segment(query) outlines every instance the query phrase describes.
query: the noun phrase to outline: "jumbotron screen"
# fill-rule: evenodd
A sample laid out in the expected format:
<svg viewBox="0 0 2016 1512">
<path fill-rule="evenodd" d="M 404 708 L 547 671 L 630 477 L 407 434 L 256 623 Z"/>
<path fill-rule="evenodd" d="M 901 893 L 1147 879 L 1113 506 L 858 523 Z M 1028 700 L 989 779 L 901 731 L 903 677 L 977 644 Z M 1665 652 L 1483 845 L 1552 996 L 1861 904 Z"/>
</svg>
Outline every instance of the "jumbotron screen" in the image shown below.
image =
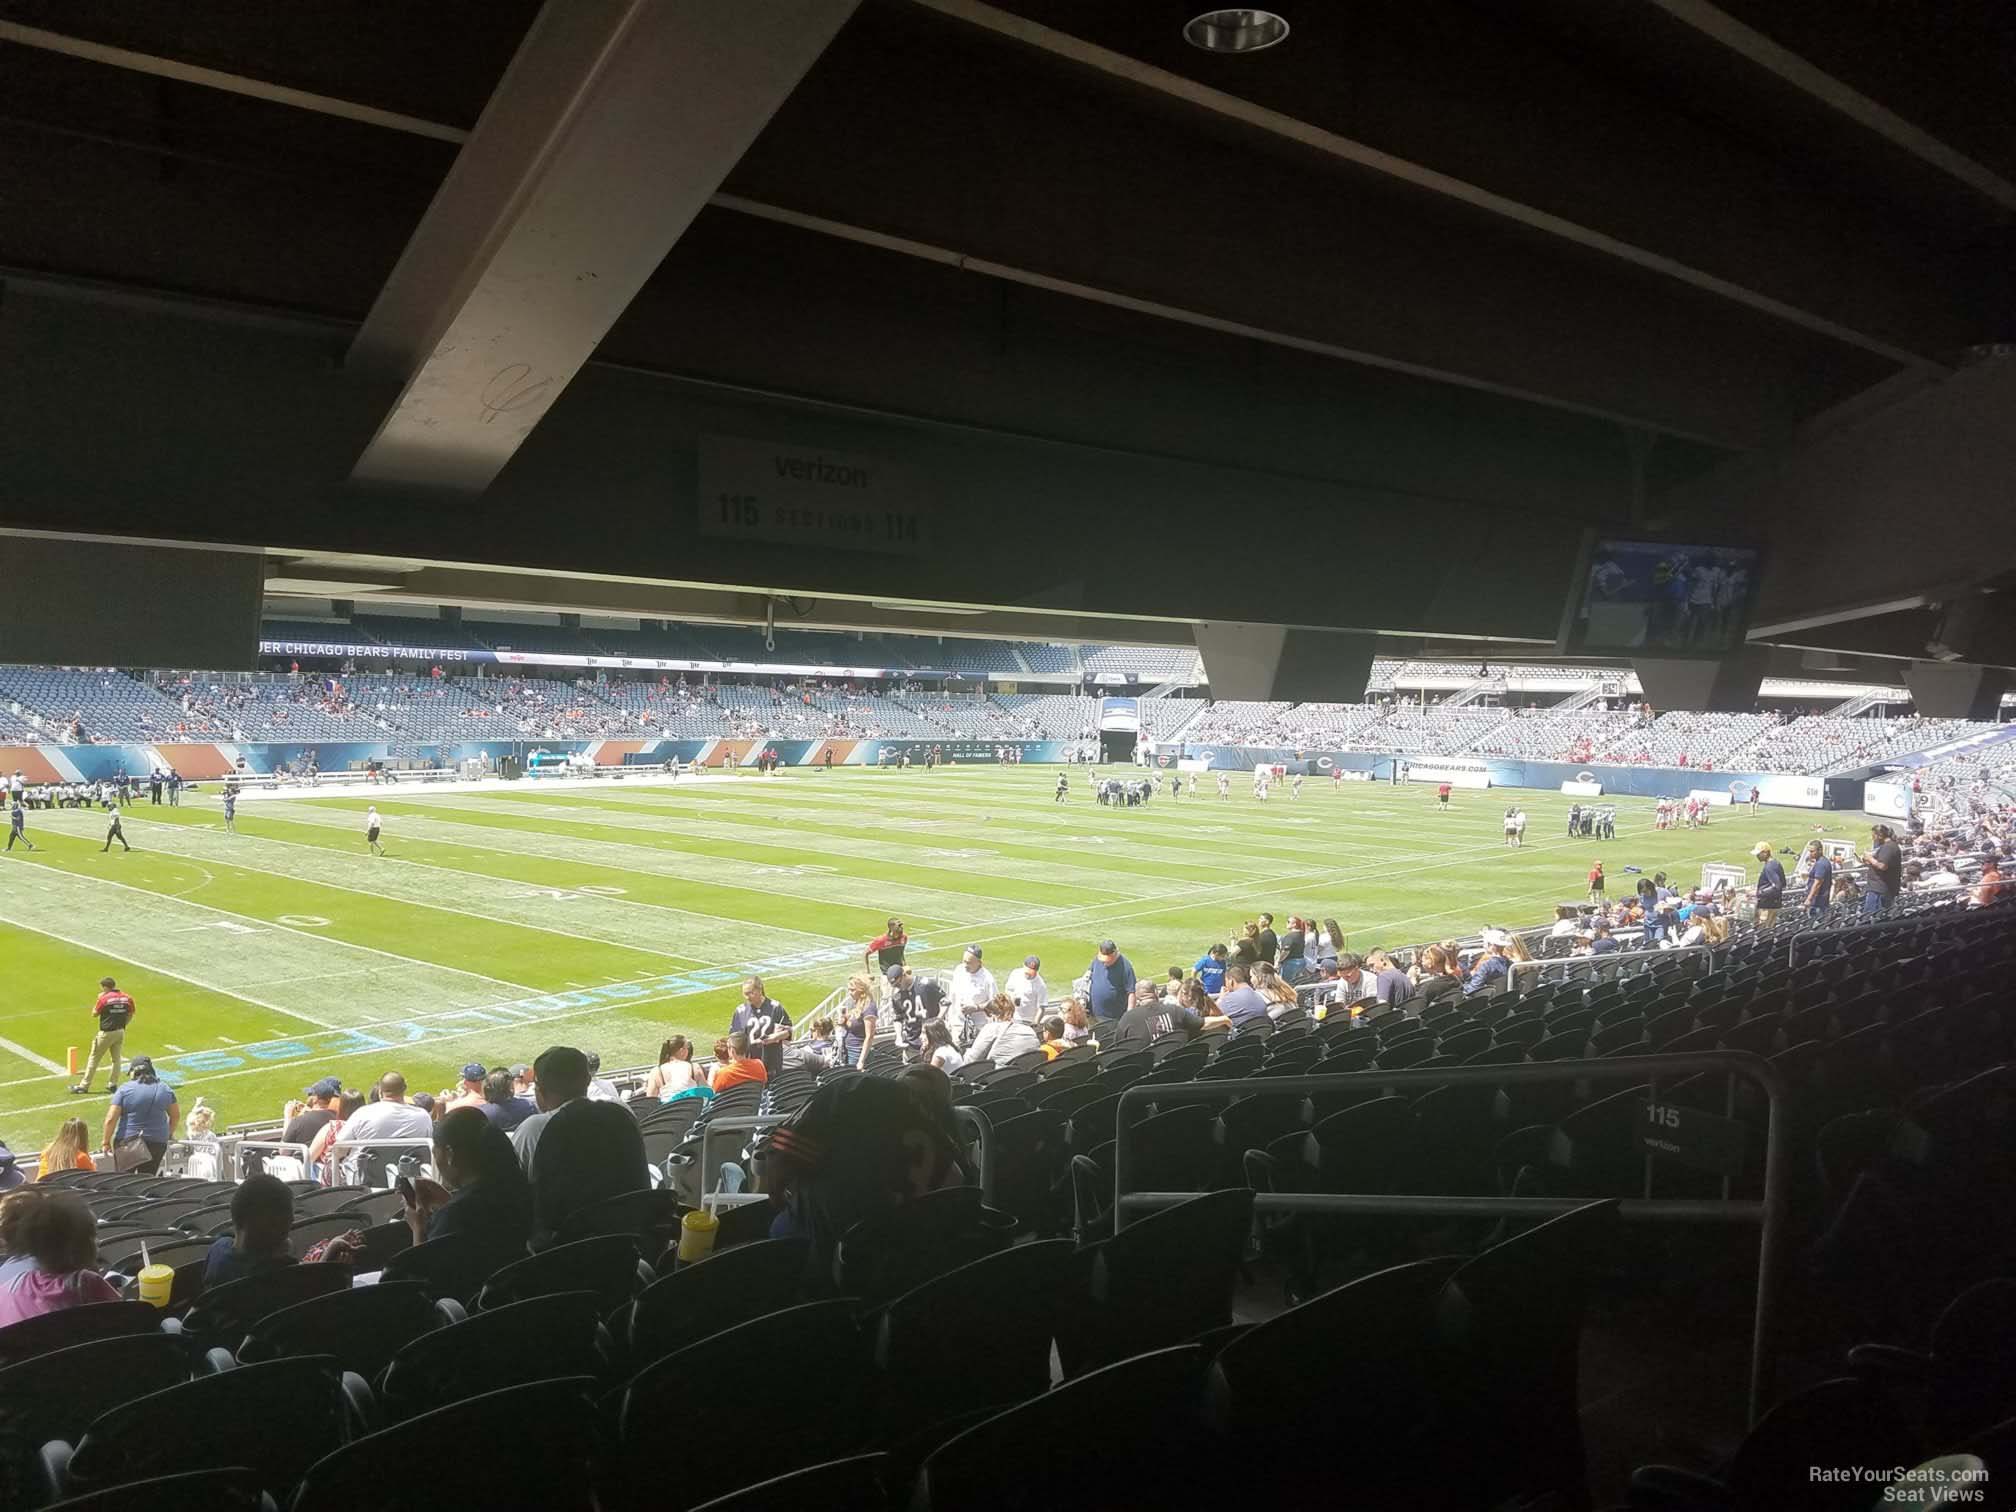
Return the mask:
<svg viewBox="0 0 2016 1512">
<path fill-rule="evenodd" d="M 1755 547 L 1690 544 L 1599 536 L 1592 545 L 1564 647 L 1571 653 L 1602 654 L 1645 652 L 1682 656 L 1710 656 L 1728 653 L 1743 644 L 1757 589 L 1762 554 Z"/>
</svg>

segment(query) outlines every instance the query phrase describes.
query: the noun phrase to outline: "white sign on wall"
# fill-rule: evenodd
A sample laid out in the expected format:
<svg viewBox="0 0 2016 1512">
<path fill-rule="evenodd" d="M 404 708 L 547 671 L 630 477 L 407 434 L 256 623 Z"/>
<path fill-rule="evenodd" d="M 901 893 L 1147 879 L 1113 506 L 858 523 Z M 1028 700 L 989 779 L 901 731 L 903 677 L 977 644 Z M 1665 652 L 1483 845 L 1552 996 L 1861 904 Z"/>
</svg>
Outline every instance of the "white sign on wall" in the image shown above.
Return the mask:
<svg viewBox="0 0 2016 1512">
<path fill-rule="evenodd" d="M 1697 789 L 1690 790 L 1688 798 L 1713 806 L 1730 806 L 1734 800 L 1732 794 L 1725 789 Z"/>
<path fill-rule="evenodd" d="M 817 447 L 702 434 L 698 444 L 697 490 L 698 526 L 702 535 L 814 549 L 916 555 L 929 543 L 921 487 L 912 468 L 885 460 Z"/>
<path fill-rule="evenodd" d="M 1819 777 L 1792 775 L 1772 775 L 1759 778 L 1757 787 L 1761 794 L 1761 801 L 1772 805 L 1801 807 L 1818 809 L 1823 806 L 1824 785 Z"/>
<path fill-rule="evenodd" d="M 1912 811 L 1912 795 L 1908 785 L 1901 783 L 1871 782 L 1864 784 L 1864 812 L 1891 818 L 1908 819 Z"/>
</svg>

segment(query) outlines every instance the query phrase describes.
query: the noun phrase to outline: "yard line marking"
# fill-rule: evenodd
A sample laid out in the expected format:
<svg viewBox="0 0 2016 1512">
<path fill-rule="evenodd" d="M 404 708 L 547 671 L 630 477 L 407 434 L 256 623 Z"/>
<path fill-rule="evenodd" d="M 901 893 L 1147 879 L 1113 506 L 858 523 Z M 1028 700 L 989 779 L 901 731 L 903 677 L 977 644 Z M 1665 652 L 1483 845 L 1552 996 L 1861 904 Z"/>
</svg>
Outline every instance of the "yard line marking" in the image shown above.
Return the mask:
<svg viewBox="0 0 2016 1512">
<path fill-rule="evenodd" d="M 166 1049 L 171 1052 L 179 1054 L 184 1052 L 184 1047 L 179 1045 L 167 1042 L 163 1042 Z"/>
<path fill-rule="evenodd" d="M 502 927 L 536 930 L 584 942 L 615 945 L 695 965 L 706 965 L 706 958 L 640 942 L 658 936 L 618 928 L 598 935 L 523 918 L 537 910 L 509 908 L 510 903 L 524 901 L 531 885 L 401 859 L 396 869 L 376 866 L 374 859 L 262 836 L 241 836 L 237 855 L 226 857 L 189 849 L 190 826 L 144 821 L 152 853 L 189 858 L 197 854 L 241 870 L 380 899 L 392 899 L 415 906 L 455 914 Z M 487 913 L 439 901 L 440 881 L 408 886 L 405 880 L 416 870 L 464 880 L 480 891 L 501 892 L 507 912 Z M 316 867 L 289 868 L 254 864 L 261 846 L 286 846 L 313 854 L 333 869 L 348 868 L 351 875 L 368 866 L 379 884 L 375 887 L 356 886 L 336 881 Z M 639 901 L 591 895 L 615 917 L 617 908 L 652 908 L 671 915 L 685 912 Z M 285 927 L 296 915 L 278 915 L 275 922 Z M 199 845 L 208 843 L 208 835 L 193 835 Z M 563 888 L 556 891 L 572 894 L 580 890 Z"/>
<path fill-rule="evenodd" d="M 236 1044 L 240 1042 L 229 1036 L 220 1034 L 216 1037 L 221 1042 L 229 1044 Z"/>
<path fill-rule="evenodd" d="M 615 810 L 608 805 L 515 803 L 505 809 L 481 795 L 438 799 L 433 807 L 490 818 L 526 818 L 541 822 L 636 830 L 674 842 L 682 838 L 709 840 L 727 844 L 802 852 L 808 848 L 806 834 L 788 829 L 715 820 L 646 816 L 641 811 L 627 823 L 617 823 Z M 1091 893 L 1105 892 L 1124 897 L 1147 896 L 1138 885 L 1115 887 L 1112 874 L 1073 866 L 1048 866 L 1043 863 L 1002 857 L 986 873 L 1007 880 L 1063 885 Z M 958 873 L 956 867 L 934 866 L 920 856 L 921 847 L 888 841 L 821 835 L 816 848 L 826 855 Z M 961 896 L 958 889 L 934 888 L 945 896 Z M 625 813 L 638 809 L 635 805 L 617 804 Z M 994 895 L 965 894 L 985 898 Z"/>
<path fill-rule="evenodd" d="M 243 992 L 226 990 L 183 973 L 106 948 L 96 942 L 79 939 L 42 926 L 27 924 L 18 919 L 11 918 L 5 921 L 12 925 L 156 974 L 178 980 L 202 990 L 236 998 L 252 1005 L 309 1024 L 318 1029 L 328 1029 L 334 1026 L 316 1017 L 266 1001 Z"/>
<path fill-rule="evenodd" d="M 363 951 L 411 966 L 453 973 L 531 994 L 535 989 L 482 973 L 426 961 L 355 942 L 326 939 L 311 932 L 212 905 L 183 903 L 184 905 L 243 921 L 258 930 L 274 930 L 322 945 L 334 945 L 344 949 Z M 65 872 L 61 874 L 89 884 L 116 888 L 178 903 L 184 900 L 133 884 L 117 882 L 110 879 Z"/>
<path fill-rule="evenodd" d="M 10 1052 L 55 1074 L 66 1076 L 70 1074 L 68 1068 L 10 1039 L 0 1037 L 0 1048 Z"/>
<path fill-rule="evenodd" d="M 432 845 L 457 845 L 463 849 L 538 861 L 555 861 L 671 881 L 683 881 L 776 899 L 781 896 L 842 907 L 859 907 L 859 889 L 783 887 L 774 875 L 754 876 L 760 865 L 671 847 L 557 835 L 548 831 L 526 831 L 404 813 L 403 836 Z M 348 829 L 341 811 L 292 803 L 284 810 L 267 814 L 286 822 L 322 829 Z M 872 882 L 920 903 L 939 903 L 949 897 L 969 897 L 992 904 L 1011 900 L 856 877 L 836 881 Z M 785 925 L 751 925 L 749 920 L 696 909 L 677 909 L 690 916 L 740 928 L 779 929 Z M 951 925 L 957 921 L 940 907 L 911 907 L 897 900 L 910 918 Z M 737 872 L 747 870 L 751 881 L 734 881 Z M 302 841 L 282 841 L 282 845 L 302 845 Z"/>
<path fill-rule="evenodd" d="M 1136 809 L 1118 823 L 1128 828 L 1100 838 L 1100 844 L 1113 844 L 1112 857 L 1137 856 L 1141 859 L 1194 861 L 1194 827 L 1187 825 L 1163 826 Z M 839 797 L 826 802 L 816 798 L 803 806 L 794 805 L 790 816 L 847 828 L 878 830 L 907 826 L 881 818 L 888 806 Z M 692 814 L 701 811 L 698 806 L 661 802 L 659 792 L 640 790 L 622 793 L 568 795 L 562 802 L 581 807 Z M 1064 824 L 1083 830 L 1087 811 L 1045 803 L 1012 801 L 1004 805 L 996 794 L 985 799 L 998 809 L 1008 807 L 1015 822 L 1047 830 Z M 1018 848 L 1072 854 L 1074 846 L 1085 843 L 1077 836 L 1051 838 L 1027 833 L 1006 841 L 990 834 L 989 840 Z M 1250 852 L 1270 847 L 1300 854 L 1319 847 L 1289 844 L 1295 835 L 1255 834 L 1248 815 L 1241 842 Z M 935 811 L 958 817 L 942 821 L 944 828 L 965 832 L 990 817 L 946 806 Z M 748 814 L 779 818 L 773 809 L 766 815 L 757 804 L 740 805 L 721 798 L 704 810 L 708 813 Z M 1303 818 L 1285 821 L 1299 831 L 1319 821 Z M 500 795 L 498 806 L 516 806 Z M 941 821 L 921 821 L 935 829 Z M 922 805 L 905 806 L 913 813 Z"/>
</svg>

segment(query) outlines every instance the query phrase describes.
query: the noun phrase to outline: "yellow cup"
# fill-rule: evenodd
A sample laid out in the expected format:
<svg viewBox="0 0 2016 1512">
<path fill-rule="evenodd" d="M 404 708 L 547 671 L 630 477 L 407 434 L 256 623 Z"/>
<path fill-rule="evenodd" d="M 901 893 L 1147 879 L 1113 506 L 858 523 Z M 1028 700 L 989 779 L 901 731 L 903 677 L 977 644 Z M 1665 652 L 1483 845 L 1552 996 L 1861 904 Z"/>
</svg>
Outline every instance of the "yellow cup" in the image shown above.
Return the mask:
<svg viewBox="0 0 2016 1512">
<path fill-rule="evenodd" d="M 680 1263 L 693 1263 L 706 1258 L 713 1248 L 719 1227 L 719 1220 L 712 1212 L 704 1209 L 697 1209 L 688 1212 L 683 1216 L 677 1258 Z"/>
<path fill-rule="evenodd" d="M 138 1297 L 141 1301 L 162 1309 L 169 1305 L 175 1273 L 172 1267 L 163 1264 L 153 1263 L 141 1268 L 137 1278 Z"/>
</svg>

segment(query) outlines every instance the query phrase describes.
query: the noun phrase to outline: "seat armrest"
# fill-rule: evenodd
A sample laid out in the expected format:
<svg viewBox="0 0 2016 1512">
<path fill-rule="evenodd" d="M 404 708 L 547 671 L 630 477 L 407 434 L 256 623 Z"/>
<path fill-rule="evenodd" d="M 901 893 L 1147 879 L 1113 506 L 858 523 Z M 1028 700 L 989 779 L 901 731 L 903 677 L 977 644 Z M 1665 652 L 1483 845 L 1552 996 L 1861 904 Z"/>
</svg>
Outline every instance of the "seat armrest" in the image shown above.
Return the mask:
<svg viewBox="0 0 2016 1512">
<path fill-rule="evenodd" d="M 435 1309 L 442 1318 L 444 1326 L 450 1326 L 467 1320 L 467 1313 L 462 1304 L 453 1298 L 443 1297 L 436 1300 L 434 1304 Z"/>
<path fill-rule="evenodd" d="M 1930 1356 L 1921 1352 L 1879 1343 L 1866 1343 L 1852 1347 L 1846 1358 L 1850 1367 L 1857 1376 L 1923 1383 L 1929 1377 L 1932 1365 Z"/>
<path fill-rule="evenodd" d="M 203 1361 L 203 1372 L 210 1374 L 219 1374 L 237 1368 L 238 1362 L 230 1351 L 220 1346 L 214 1346 L 204 1352 Z"/>
<path fill-rule="evenodd" d="M 1244 1172 L 1249 1187 L 1257 1193 L 1271 1193 L 1276 1190 L 1275 1181 L 1277 1163 L 1266 1151 L 1259 1149 L 1248 1149 L 1243 1155 Z"/>
<path fill-rule="evenodd" d="M 341 1386 L 359 1436 L 373 1432 L 380 1426 L 378 1410 L 375 1397 L 369 1385 L 360 1374 L 346 1370 L 341 1374 Z"/>
<path fill-rule="evenodd" d="M 1711 1476 L 1671 1466 L 1653 1465 L 1637 1468 L 1630 1477 L 1628 1506 L 1638 1512 L 1722 1512 L 1735 1506 L 1733 1494 L 1723 1482 Z"/>
<path fill-rule="evenodd" d="M 53 1440 L 44 1443 L 40 1448 L 37 1459 L 37 1472 L 42 1483 L 42 1494 L 37 1500 L 36 1505 L 48 1505 L 64 1499 L 68 1493 L 68 1468 L 74 1453 L 73 1444 L 62 1440 Z"/>
</svg>

